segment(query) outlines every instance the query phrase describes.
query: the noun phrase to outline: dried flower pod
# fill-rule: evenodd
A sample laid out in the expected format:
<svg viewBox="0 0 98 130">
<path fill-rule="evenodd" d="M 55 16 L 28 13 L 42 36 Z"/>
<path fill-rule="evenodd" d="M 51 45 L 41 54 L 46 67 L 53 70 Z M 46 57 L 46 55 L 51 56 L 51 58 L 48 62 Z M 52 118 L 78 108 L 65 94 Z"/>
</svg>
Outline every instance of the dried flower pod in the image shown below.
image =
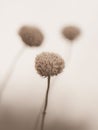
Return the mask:
<svg viewBox="0 0 98 130">
<path fill-rule="evenodd" d="M 62 32 L 63 36 L 67 39 L 72 41 L 76 39 L 80 34 L 80 29 L 74 26 L 68 26 L 64 28 Z"/>
<path fill-rule="evenodd" d="M 61 70 L 63 70 L 65 65 L 64 62 L 64 61 L 58 54 L 46 52 L 44 52 L 40 54 L 36 57 L 35 63 L 35 67 L 37 71 L 41 76 L 45 76 L 45 77 L 49 76 L 53 76 L 57 75 L 63 71 Z"/>
<path fill-rule="evenodd" d="M 24 26 L 20 28 L 19 33 L 19 34 L 21 38 L 25 44 L 32 47 L 33 46 L 40 46 L 43 41 L 44 37 L 42 33 L 38 28 L 34 27 L 26 26 Z"/>
<path fill-rule="evenodd" d="M 38 73 L 42 76 L 47 77 L 47 88 L 45 96 L 45 103 L 44 108 L 42 114 L 41 126 L 40 130 L 44 130 L 45 120 L 47 110 L 48 102 L 49 93 L 50 87 L 50 80 L 51 76 L 53 76 L 57 75 L 62 72 L 65 66 L 64 61 L 58 54 L 46 52 L 44 52 L 40 54 L 36 57 L 35 62 L 35 67 Z"/>
</svg>

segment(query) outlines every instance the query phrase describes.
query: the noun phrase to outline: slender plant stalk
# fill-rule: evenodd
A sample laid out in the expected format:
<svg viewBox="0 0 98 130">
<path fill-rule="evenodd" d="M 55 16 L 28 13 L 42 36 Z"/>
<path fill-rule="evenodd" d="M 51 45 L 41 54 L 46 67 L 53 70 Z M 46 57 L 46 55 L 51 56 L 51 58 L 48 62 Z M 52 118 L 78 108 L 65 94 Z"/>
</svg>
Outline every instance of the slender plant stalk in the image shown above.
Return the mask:
<svg viewBox="0 0 98 130">
<path fill-rule="evenodd" d="M 2 94 L 4 90 L 10 79 L 13 73 L 17 63 L 19 59 L 22 55 L 25 50 L 26 47 L 22 47 L 22 49 L 18 52 L 13 61 L 11 66 L 10 67 L 10 68 L 2 84 L 1 83 L 0 95 L 0 99 L 1 101 Z"/>
<path fill-rule="evenodd" d="M 32 128 L 35 130 L 37 130 L 39 122 L 41 118 L 41 115 L 43 111 L 44 104 L 42 104 L 42 107 L 41 107 L 36 120 L 35 123 L 34 127 Z"/>
<path fill-rule="evenodd" d="M 72 42 L 68 43 L 70 44 L 68 57 L 67 59 L 67 63 L 68 65 L 72 57 L 73 49 L 73 43 Z"/>
<path fill-rule="evenodd" d="M 41 128 L 41 130 L 44 130 L 44 127 L 46 114 L 48 102 L 49 93 L 50 85 L 50 76 L 48 76 L 48 82 L 46 94 L 45 99 L 45 104 L 44 109 L 42 115 Z"/>
</svg>

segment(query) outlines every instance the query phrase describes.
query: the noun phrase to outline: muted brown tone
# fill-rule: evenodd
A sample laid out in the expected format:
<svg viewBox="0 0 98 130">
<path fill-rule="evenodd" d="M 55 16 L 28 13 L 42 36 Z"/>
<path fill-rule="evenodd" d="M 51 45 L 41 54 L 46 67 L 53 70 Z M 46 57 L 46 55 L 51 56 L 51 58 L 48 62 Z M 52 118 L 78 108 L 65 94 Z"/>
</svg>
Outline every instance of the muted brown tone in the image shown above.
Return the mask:
<svg viewBox="0 0 98 130">
<path fill-rule="evenodd" d="M 62 30 L 62 32 L 63 36 L 67 39 L 72 41 L 76 39 L 80 34 L 80 29 L 78 27 L 72 26 L 68 26 L 66 27 Z"/>
<path fill-rule="evenodd" d="M 40 46 L 42 44 L 44 37 L 42 33 L 38 28 L 29 26 L 24 26 L 20 28 L 19 33 L 19 34 L 21 38 L 25 44 L 32 47 L 33 46 Z"/>
<path fill-rule="evenodd" d="M 35 67 L 37 71 L 41 76 L 46 76 L 44 77 L 50 76 L 54 76 L 62 72 L 64 68 L 65 64 L 64 65 L 64 61 L 58 54 L 46 52 L 44 52 L 40 54 L 36 57 L 35 62 Z"/>
</svg>

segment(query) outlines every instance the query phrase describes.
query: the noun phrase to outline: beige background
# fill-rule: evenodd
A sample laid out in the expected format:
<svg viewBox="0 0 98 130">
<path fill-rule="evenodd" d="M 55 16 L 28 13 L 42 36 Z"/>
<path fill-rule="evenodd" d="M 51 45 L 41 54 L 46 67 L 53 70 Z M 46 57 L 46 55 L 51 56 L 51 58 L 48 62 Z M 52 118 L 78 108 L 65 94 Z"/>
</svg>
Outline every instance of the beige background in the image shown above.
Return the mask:
<svg viewBox="0 0 98 130">
<path fill-rule="evenodd" d="M 43 31 L 45 39 L 42 48 L 28 48 L 24 53 L 17 64 L 16 68 L 3 94 L 2 101 L 2 106 L 5 120 L 4 121 L 5 126 L 9 129 L 17 130 L 28 129 L 32 129 L 35 123 L 37 115 L 40 110 L 43 103 L 44 96 L 46 88 L 46 80 L 38 75 L 35 70 L 34 65 L 35 56 L 43 51 L 51 51 L 59 53 L 65 60 L 66 66 L 63 73 L 57 77 L 53 78 L 51 82 L 51 86 L 48 111 L 47 116 L 46 129 L 52 129 L 56 130 L 65 129 L 66 120 L 68 120 L 69 124 L 76 124 L 77 125 L 83 121 L 88 124 L 91 130 L 98 130 L 98 66 L 98 17 L 97 19 L 98 13 L 98 0 L 0 0 L 0 81 L 2 85 L 2 83 L 11 64 L 17 52 L 24 46 L 17 33 L 17 32 L 22 25 L 30 25 L 39 27 Z M 70 24 L 76 25 L 80 27 L 82 31 L 82 35 L 76 42 L 73 46 L 69 45 L 67 41 L 62 37 L 61 32 L 62 27 Z M 69 61 L 70 54 L 71 48 L 72 47 L 72 56 Z"/>
</svg>

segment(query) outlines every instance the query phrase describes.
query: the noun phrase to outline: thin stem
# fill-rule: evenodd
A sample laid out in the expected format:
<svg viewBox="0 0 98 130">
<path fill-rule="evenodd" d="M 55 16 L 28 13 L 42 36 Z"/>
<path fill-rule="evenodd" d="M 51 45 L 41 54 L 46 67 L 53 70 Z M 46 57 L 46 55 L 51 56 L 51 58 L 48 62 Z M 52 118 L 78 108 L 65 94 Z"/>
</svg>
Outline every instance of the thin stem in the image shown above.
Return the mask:
<svg viewBox="0 0 98 130">
<path fill-rule="evenodd" d="M 49 92 L 50 84 L 50 76 L 48 76 L 48 81 L 46 94 L 45 99 L 45 104 L 44 109 L 42 115 L 41 128 L 41 130 L 44 130 L 44 126 L 46 113 L 47 109 L 48 101 Z"/>
<path fill-rule="evenodd" d="M 26 47 L 22 47 L 22 49 L 18 52 L 13 61 L 11 66 L 10 67 L 10 68 L 6 76 L 6 77 L 1 85 L 0 94 L 0 100 L 1 102 L 1 97 L 3 92 L 11 77 L 14 71 L 14 67 L 15 68 L 17 63 L 19 59 L 23 53 Z"/>
<path fill-rule="evenodd" d="M 33 129 L 36 130 L 37 130 L 38 126 L 41 116 L 41 114 L 43 111 L 44 104 L 42 104 L 42 106 L 38 114 L 35 124 Z"/>
<path fill-rule="evenodd" d="M 67 59 L 67 63 L 68 65 L 72 57 L 73 47 L 74 42 L 73 44 L 72 40 L 69 44 L 70 44 L 69 53 L 69 55 Z"/>
</svg>

